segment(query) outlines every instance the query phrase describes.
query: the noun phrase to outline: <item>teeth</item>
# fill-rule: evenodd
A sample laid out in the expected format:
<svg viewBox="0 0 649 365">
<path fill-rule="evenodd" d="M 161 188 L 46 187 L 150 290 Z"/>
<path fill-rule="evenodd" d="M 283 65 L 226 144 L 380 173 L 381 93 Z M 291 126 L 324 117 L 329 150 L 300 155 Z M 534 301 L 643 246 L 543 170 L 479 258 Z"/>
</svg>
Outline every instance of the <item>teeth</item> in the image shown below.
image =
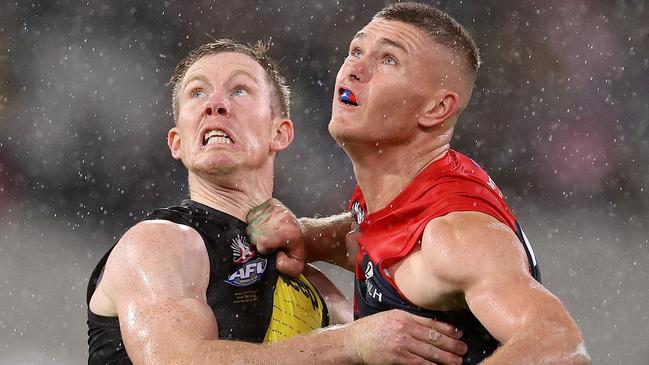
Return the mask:
<svg viewBox="0 0 649 365">
<path fill-rule="evenodd" d="M 228 137 L 214 136 L 216 137 L 212 137 L 207 141 L 206 145 L 219 144 L 231 144 L 232 142 Z"/>
<path fill-rule="evenodd" d="M 207 145 L 218 143 L 227 143 L 231 145 L 232 141 L 228 135 L 223 131 L 219 129 L 215 129 L 217 130 L 211 130 L 206 133 L 204 137 L 204 144 Z"/>
</svg>

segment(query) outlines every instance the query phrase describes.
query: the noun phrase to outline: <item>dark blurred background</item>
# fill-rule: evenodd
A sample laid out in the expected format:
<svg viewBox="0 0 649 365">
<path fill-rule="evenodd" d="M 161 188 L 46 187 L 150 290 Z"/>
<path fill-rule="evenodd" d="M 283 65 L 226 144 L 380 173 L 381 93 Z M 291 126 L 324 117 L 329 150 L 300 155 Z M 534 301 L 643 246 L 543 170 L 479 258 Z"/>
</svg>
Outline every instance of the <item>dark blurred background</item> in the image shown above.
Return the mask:
<svg viewBox="0 0 649 365">
<path fill-rule="evenodd" d="M 166 133 L 173 123 L 167 82 L 176 63 L 189 51 L 212 37 L 268 41 L 292 87 L 292 116 L 298 132 L 294 144 L 277 162 L 276 195 L 299 215 L 326 215 L 342 211 L 355 183 L 349 160 L 327 133 L 333 82 L 351 38 L 387 1 L 130 1 L 3 1 L 0 13 L 0 364 L 69 364 L 86 362 L 85 290 L 91 269 L 116 238 L 152 208 L 175 203 L 188 195 L 184 167 L 170 157 L 166 144 Z M 560 297 L 583 331 L 595 364 L 649 364 L 648 294 L 649 236 L 647 217 L 649 210 L 649 7 L 645 0 L 575 1 L 464 1 L 431 1 L 467 26 L 481 50 L 484 61 L 470 106 L 462 117 L 452 146 L 480 162 L 505 193 L 535 247 L 547 287 Z M 348 294 L 352 275 L 324 266 Z"/>
</svg>

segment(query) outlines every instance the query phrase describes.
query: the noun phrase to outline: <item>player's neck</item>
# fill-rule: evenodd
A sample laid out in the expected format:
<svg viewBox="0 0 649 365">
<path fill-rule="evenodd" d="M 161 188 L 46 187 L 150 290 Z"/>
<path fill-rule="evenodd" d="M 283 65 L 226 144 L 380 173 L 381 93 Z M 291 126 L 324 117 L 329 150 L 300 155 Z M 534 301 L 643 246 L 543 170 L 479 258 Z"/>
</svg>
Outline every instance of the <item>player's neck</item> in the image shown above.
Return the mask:
<svg viewBox="0 0 649 365">
<path fill-rule="evenodd" d="M 273 183 L 272 168 L 270 172 L 261 171 L 249 172 L 251 171 L 242 172 L 224 177 L 211 178 L 189 173 L 189 187 L 191 199 L 233 216 L 245 222 L 249 210 L 272 197 Z"/>
<path fill-rule="evenodd" d="M 355 174 L 367 205 L 368 213 L 376 212 L 386 206 L 404 190 L 415 178 L 421 172 L 429 165 L 445 156 L 450 148 L 449 143 L 443 143 L 434 148 L 423 151 L 408 149 L 402 146 L 391 149 L 382 150 L 381 153 L 367 154 L 361 159 L 352 159 Z"/>
</svg>

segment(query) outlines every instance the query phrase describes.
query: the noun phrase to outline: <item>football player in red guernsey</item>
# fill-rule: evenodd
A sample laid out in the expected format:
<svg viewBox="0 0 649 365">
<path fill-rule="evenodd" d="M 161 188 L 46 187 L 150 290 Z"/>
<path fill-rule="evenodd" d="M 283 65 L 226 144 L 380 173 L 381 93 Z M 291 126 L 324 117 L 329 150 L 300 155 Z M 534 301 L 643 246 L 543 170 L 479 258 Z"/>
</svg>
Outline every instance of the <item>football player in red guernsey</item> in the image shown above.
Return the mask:
<svg viewBox="0 0 649 365">
<path fill-rule="evenodd" d="M 298 220 L 279 202 L 271 200 L 249 213 L 249 233 L 261 252 L 281 249 L 277 264 L 282 271 L 299 271 L 305 261 L 325 260 L 355 270 L 355 319 L 394 308 L 446 322 L 460 329 L 469 350 L 463 357 L 463 364 L 590 364 L 580 331 L 559 300 L 541 285 L 537 263 L 529 243 L 499 190 L 487 173 L 468 157 L 450 148 L 450 141 L 459 116 L 469 102 L 480 61 L 478 50 L 470 36 L 458 22 L 439 10 L 424 4 L 400 3 L 384 8 L 352 38 L 347 56 L 337 76 L 329 131 L 350 157 L 358 183 L 350 204 L 351 212 L 328 218 Z M 347 232 L 357 227 L 354 240 Z M 431 335 L 431 343 L 439 336 Z"/>
</svg>

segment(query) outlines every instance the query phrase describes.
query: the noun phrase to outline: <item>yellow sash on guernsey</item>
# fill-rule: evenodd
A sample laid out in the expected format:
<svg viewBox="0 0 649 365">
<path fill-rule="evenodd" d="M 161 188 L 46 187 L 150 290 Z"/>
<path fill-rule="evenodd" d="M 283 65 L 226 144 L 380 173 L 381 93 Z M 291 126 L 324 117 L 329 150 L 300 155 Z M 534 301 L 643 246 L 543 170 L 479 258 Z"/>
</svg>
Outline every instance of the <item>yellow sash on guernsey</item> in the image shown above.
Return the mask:
<svg viewBox="0 0 649 365">
<path fill-rule="evenodd" d="M 325 315 L 324 304 L 313 285 L 302 275 L 295 279 L 280 274 L 274 293 L 273 310 L 269 326 L 264 339 L 264 343 L 271 343 L 295 336 L 303 333 L 307 333 L 322 327 L 323 321 L 323 316 Z"/>
</svg>

